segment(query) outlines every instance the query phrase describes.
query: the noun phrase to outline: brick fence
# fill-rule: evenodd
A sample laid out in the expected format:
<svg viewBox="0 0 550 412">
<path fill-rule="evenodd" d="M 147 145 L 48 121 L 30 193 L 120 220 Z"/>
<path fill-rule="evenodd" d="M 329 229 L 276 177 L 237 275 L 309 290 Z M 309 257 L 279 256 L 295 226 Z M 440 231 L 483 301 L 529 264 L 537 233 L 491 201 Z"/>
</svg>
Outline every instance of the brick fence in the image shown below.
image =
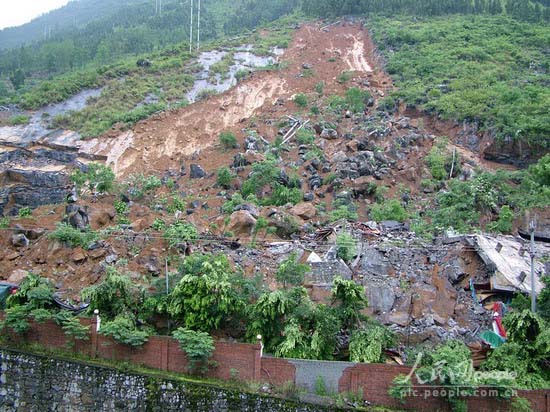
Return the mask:
<svg viewBox="0 0 550 412">
<path fill-rule="evenodd" d="M 96 324 L 94 319 L 81 319 L 81 323 L 90 326 L 89 339 L 84 341 L 70 339 L 55 322 L 32 323 L 29 331 L 24 335 L 12 335 L 13 339 L 52 348 L 66 349 L 93 357 L 130 362 L 156 369 L 180 373 L 187 372 L 188 362 L 176 339 L 165 336 L 151 336 L 143 346 L 136 348 L 121 344 L 96 332 Z M 375 405 L 393 407 L 421 412 L 450 411 L 447 404 L 440 398 L 429 397 L 425 398 L 421 392 L 418 397 L 408 398 L 404 405 L 387 395 L 394 376 L 410 373 L 410 367 L 396 365 L 351 363 L 347 366 L 341 362 L 319 361 L 309 361 L 308 369 L 319 371 L 321 378 L 325 373 L 333 379 L 336 368 L 340 371 L 337 387 L 333 391 L 362 393 L 364 399 Z M 303 376 L 304 361 L 261 356 L 261 344 L 252 344 L 217 341 L 212 360 L 216 361 L 216 366 L 210 369 L 206 376 L 223 380 L 236 379 L 246 381 L 267 382 L 277 386 L 287 383 L 300 383 L 296 376 Z M 469 410 L 479 412 L 512 412 L 509 403 L 489 397 L 477 396 L 468 399 Z M 550 390 L 533 390 L 531 391 L 518 391 L 519 395 L 529 400 L 534 412 L 550 412 Z M 0 319 L 4 316 L 0 312 Z"/>
</svg>

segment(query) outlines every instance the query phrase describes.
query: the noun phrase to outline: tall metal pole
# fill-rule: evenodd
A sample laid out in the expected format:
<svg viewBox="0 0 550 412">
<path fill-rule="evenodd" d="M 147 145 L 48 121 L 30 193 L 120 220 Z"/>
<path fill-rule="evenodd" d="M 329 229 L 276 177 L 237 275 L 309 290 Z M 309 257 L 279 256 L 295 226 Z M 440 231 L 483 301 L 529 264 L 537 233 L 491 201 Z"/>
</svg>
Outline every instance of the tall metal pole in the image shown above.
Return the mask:
<svg viewBox="0 0 550 412">
<path fill-rule="evenodd" d="M 200 47 L 200 25 L 201 7 L 201 0 L 198 0 L 198 8 L 197 27 L 197 51 L 199 51 Z"/>
<path fill-rule="evenodd" d="M 193 33 L 193 0 L 191 0 L 190 5 L 191 9 L 190 10 L 190 30 L 189 49 L 190 54 L 192 51 Z"/>
<path fill-rule="evenodd" d="M 529 227 L 530 231 L 531 249 L 530 253 L 531 261 L 531 309 L 534 314 L 536 311 L 536 304 L 535 281 L 534 261 L 535 253 L 535 245 L 534 240 L 535 226 L 535 222 L 531 220 Z"/>
</svg>

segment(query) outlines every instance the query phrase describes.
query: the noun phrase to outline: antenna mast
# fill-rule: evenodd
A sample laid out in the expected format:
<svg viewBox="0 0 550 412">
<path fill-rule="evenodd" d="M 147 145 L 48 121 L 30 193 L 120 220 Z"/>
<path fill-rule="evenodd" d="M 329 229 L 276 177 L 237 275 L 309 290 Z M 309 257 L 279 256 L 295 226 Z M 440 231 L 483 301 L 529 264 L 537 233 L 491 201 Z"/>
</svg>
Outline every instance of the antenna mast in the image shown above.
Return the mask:
<svg viewBox="0 0 550 412">
<path fill-rule="evenodd" d="M 197 51 L 199 51 L 200 47 L 200 25 L 201 7 L 201 0 L 198 0 L 198 9 L 197 28 Z"/>
<path fill-rule="evenodd" d="M 189 51 L 191 54 L 192 50 L 193 32 L 193 0 L 191 0 L 190 5 L 190 30 L 189 47 Z"/>
</svg>

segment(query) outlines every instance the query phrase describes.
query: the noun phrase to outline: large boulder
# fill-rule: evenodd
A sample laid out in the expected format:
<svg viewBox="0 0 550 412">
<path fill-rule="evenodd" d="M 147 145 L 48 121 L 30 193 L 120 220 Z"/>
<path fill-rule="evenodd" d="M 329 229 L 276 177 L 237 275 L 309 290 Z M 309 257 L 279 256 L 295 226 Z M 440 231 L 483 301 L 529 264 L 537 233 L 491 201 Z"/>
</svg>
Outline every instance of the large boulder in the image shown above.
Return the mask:
<svg viewBox="0 0 550 412">
<path fill-rule="evenodd" d="M 190 178 L 195 179 L 199 178 L 203 178 L 207 176 L 207 174 L 203 168 L 200 165 L 196 164 L 191 164 L 190 167 Z"/>
<path fill-rule="evenodd" d="M 232 213 L 228 227 L 228 230 L 232 232 L 236 236 L 250 236 L 256 224 L 256 220 L 249 211 L 245 210 L 240 210 Z"/>
<path fill-rule="evenodd" d="M 82 231 L 86 231 L 90 223 L 88 212 L 88 207 L 85 207 L 74 204 L 70 204 L 66 206 L 65 212 L 66 216 L 66 220 L 71 226 Z"/>
<path fill-rule="evenodd" d="M 305 220 L 307 220 L 311 219 L 316 216 L 317 211 L 314 205 L 310 203 L 299 203 L 290 210 L 290 211 L 293 215 Z"/>
</svg>

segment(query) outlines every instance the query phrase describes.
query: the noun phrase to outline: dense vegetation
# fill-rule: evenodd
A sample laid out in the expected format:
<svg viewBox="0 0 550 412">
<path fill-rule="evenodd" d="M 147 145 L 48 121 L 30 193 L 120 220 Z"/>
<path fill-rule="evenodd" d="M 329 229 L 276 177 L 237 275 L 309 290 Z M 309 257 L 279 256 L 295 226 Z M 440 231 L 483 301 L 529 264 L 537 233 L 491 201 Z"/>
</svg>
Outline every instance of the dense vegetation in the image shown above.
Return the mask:
<svg viewBox="0 0 550 412">
<path fill-rule="evenodd" d="M 549 3 L 545 1 L 511 0 L 373 0 L 303 0 L 302 9 L 307 14 L 323 17 L 356 14 L 379 14 L 390 16 L 405 14 L 420 16 L 434 16 L 452 14 L 498 14 L 505 13 L 518 19 L 530 21 L 546 21 L 550 19 Z"/>
<path fill-rule="evenodd" d="M 550 41 L 548 26 L 523 23 L 504 17 L 474 17 L 458 16 L 454 17 L 423 19 L 370 19 L 375 40 L 387 58 L 387 70 L 392 76 L 398 89 L 394 97 L 403 99 L 410 106 L 441 114 L 444 118 L 463 120 L 477 123 L 482 130 L 488 130 L 502 138 L 520 138 L 549 147 L 550 123 L 548 108 L 550 104 L 549 73 L 550 63 L 546 49 Z"/>
</svg>

